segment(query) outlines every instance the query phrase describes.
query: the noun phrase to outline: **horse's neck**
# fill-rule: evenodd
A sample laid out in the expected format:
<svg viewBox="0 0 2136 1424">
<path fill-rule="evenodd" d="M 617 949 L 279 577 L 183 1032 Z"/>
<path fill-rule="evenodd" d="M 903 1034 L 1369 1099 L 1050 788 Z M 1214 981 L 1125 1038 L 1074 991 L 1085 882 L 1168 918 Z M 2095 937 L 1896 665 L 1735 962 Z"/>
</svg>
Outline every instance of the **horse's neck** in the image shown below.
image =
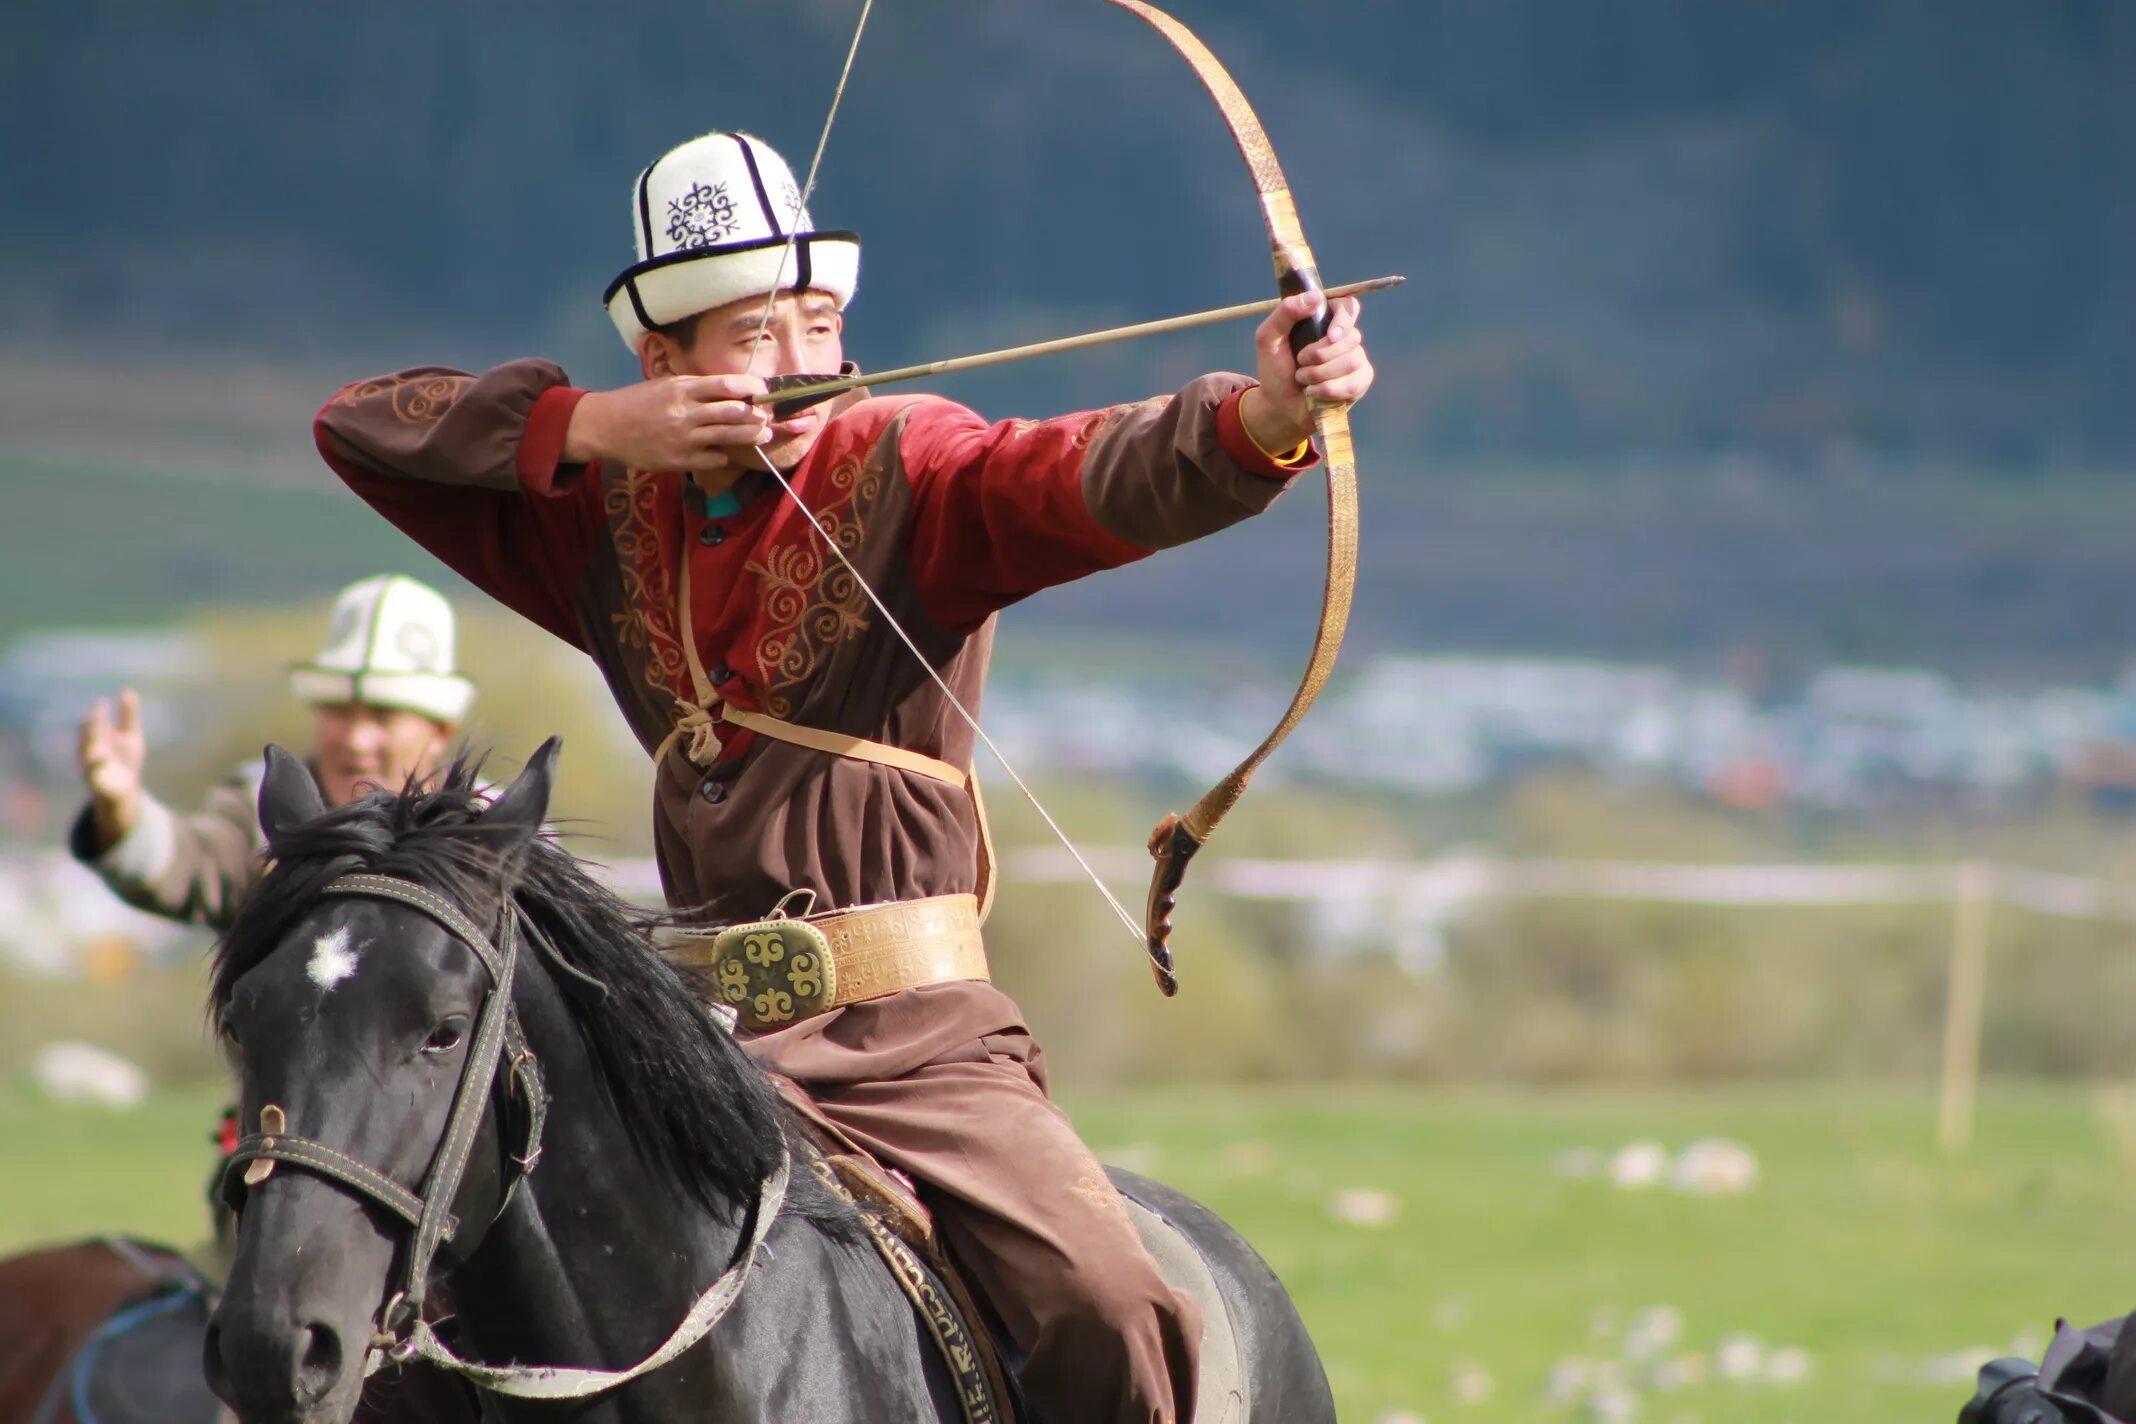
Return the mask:
<svg viewBox="0 0 2136 1424">
<path fill-rule="evenodd" d="M 552 1095 L 543 1159 L 473 1256 L 448 1280 L 454 1309 L 474 1358 L 625 1369 L 652 1354 L 732 1261 L 741 1240 L 740 1223 L 720 1221 L 644 1159 L 598 1085 L 598 1072 L 550 983 L 529 974 L 520 1011 Z M 689 1354 L 572 1416 L 586 1424 L 671 1424 L 677 1420 L 790 1421 L 832 1424 L 962 1417 L 937 1370 L 930 1376 L 917 1318 L 857 1232 L 850 1242 L 805 1212 L 789 1210 L 779 1220 L 732 1311 Z M 510 1421 L 555 1418 L 555 1408 L 492 1395 L 494 1416 Z"/>
<path fill-rule="evenodd" d="M 660 1346 L 702 1292 L 728 1267 L 741 1240 L 737 1224 L 719 1221 L 641 1155 L 598 1086 L 598 1070 L 546 983 L 521 997 L 521 1011 L 552 1096 L 539 1168 L 522 1185 L 475 1255 L 451 1274 L 449 1285 L 454 1311 L 477 1358 L 620 1369 L 636 1364 Z M 583 1419 L 627 1421 L 696 1417 L 728 1394 L 732 1372 L 718 1363 L 720 1341 L 713 1339 L 679 1363 L 594 1407 Z M 506 1419 L 532 1413 L 524 1402 L 498 1400 Z M 676 1414 L 678 1393 L 689 1401 L 689 1413 Z M 536 1406 L 544 1418 L 555 1408 Z"/>
</svg>

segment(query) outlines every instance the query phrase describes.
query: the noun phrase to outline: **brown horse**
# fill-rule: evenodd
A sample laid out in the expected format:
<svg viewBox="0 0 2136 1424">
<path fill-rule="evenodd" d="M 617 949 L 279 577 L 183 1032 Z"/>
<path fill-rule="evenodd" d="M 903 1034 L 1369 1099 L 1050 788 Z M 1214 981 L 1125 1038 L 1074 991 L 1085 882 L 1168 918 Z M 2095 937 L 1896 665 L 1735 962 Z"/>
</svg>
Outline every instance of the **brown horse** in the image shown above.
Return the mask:
<svg viewBox="0 0 2136 1424">
<path fill-rule="evenodd" d="M 195 1269 L 176 1251 L 154 1244 L 113 1235 L 0 1258 L 0 1424 L 211 1424 L 231 1418 L 209 1391 L 200 1361 L 213 1293 Z M 367 1390 L 355 1418 L 368 1424 L 475 1424 L 481 1411 L 473 1389 L 449 1374 L 418 1366 L 379 1375 Z"/>
<path fill-rule="evenodd" d="M 51 1422 L 75 1420 L 71 1409 L 42 1410 L 63 1368 L 86 1339 L 117 1312 L 145 1300 L 188 1268 L 177 1254 L 119 1238 L 104 1238 L 40 1249 L 0 1260 L 0 1424 L 32 1424 L 43 1411 Z"/>
</svg>

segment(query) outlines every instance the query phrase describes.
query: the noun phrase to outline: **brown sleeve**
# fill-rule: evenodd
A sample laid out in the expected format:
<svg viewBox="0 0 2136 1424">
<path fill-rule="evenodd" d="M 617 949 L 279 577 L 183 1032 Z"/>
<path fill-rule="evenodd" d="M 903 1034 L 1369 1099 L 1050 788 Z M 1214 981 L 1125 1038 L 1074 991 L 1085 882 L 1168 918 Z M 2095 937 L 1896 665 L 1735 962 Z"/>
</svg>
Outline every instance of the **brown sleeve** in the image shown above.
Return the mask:
<svg viewBox="0 0 2136 1424">
<path fill-rule="evenodd" d="M 1286 487 L 1301 465 L 1280 464 L 1255 446 L 1238 420 L 1238 399 L 1254 383 L 1243 375 L 1215 374 L 1197 379 L 1175 395 L 1112 409 L 1091 437 L 1082 470 L 1083 495 L 1095 521 L 1114 536 L 1147 549 L 1170 548 L 1213 533 L 1265 509 Z"/>
<path fill-rule="evenodd" d="M 137 909 L 221 931 L 227 929 L 240 904 L 260 876 L 262 838 L 257 824 L 256 803 L 259 768 L 247 767 L 213 790 L 200 813 L 183 816 L 145 794 L 140 819 L 129 833 L 108 847 L 98 844 L 93 812 L 85 805 L 70 834 L 70 850 L 120 897 Z"/>
<path fill-rule="evenodd" d="M 441 368 L 418 368 L 347 386 L 327 403 L 315 420 L 315 440 L 324 460 L 353 491 L 400 529 L 479 588 L 574 646 L 584 646 L 576 595 L 593 549 L 606 538 L 599 482 L 583 466 L 560 463 L 564 437 L 581 391 L 567 385 L 563 371 L 551 362 L 521 359 L 477 377 Z"/>
<path fill-rule="evenodd" d="M 440 484 L 513 491 L 522 489 L 522 445 L 550 432 L 532 429 L 535 405 L 546 392 L 569 385 L 563 369 L 546 360 L 524 359 L 504 364 L 479 377 L 444 367 L 416 367 L 343 387 L 321 410 L 315 427 L 321 443 L 376 474 Z M 551 450 L 548 470 L 566 480 L 575 470 L 558 470 Z M 560 451 L 562 429 L 553 431 Z"/>
</svg>

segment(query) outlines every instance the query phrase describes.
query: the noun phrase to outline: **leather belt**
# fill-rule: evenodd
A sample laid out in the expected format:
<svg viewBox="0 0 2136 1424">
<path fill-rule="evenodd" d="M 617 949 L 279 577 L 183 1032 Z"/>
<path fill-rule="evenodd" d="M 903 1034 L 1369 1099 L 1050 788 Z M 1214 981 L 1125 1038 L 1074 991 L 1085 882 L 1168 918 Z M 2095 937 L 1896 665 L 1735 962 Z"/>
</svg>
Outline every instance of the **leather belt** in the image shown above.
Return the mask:
<svg viewBox="0 0 2136 1424">
<path fill-rule="evenodd" d="M 668 929 L 661 936 L 664 949 L 676 962 L 711 970 L 715 1001 L 733 1011 L 743 1027 L 759 1032 L 782 1027 L 828 1010 L 935 983 L 990 979 L 981 933 L 978 896 L 969 893 L 891 902 L 799 918 L 782 916 L 705 931 Z"/>
</svg>

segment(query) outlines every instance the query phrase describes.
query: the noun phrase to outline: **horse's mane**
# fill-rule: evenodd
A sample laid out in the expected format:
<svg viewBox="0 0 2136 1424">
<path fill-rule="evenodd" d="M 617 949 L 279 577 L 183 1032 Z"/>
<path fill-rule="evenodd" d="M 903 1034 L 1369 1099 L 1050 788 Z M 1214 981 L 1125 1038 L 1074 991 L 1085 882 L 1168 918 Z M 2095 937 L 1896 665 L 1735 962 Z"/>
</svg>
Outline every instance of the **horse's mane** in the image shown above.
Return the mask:
<svg viewBox="0 0 2136 1424">
<path fill-rule="evenodd" d="M 508 890 L 532 926 L 567 964 L 607 986 L 604 997 L 558 990 L 600 1073 L 601 1087 L 647 1159 L 720 1215 L 749 1203 L 784 1151 L 783 1113 L 769 1081 L 704 1007 L 699 975 L 659 954 L 649 935 L 657 923 L 594 881 L 576 857 L 544 833 L 519 850 L 505 828 L 484 822 L 479 759 L 463 754 L 432 787 L 411 786 L 402 795 L 376 792 L 276 836 L 272 867 L 241 908 L 216 949 L 209 1010 L 217 1029 L 234 982 L 281 945 L 333 878 L 358 871 L 398 877 L 435 888 L 463 907 L 478 924 L 491 923 L 501 893 Z M 541 957 L 523 934 L 518 974 L 547 973 Z"/>
</svg>

